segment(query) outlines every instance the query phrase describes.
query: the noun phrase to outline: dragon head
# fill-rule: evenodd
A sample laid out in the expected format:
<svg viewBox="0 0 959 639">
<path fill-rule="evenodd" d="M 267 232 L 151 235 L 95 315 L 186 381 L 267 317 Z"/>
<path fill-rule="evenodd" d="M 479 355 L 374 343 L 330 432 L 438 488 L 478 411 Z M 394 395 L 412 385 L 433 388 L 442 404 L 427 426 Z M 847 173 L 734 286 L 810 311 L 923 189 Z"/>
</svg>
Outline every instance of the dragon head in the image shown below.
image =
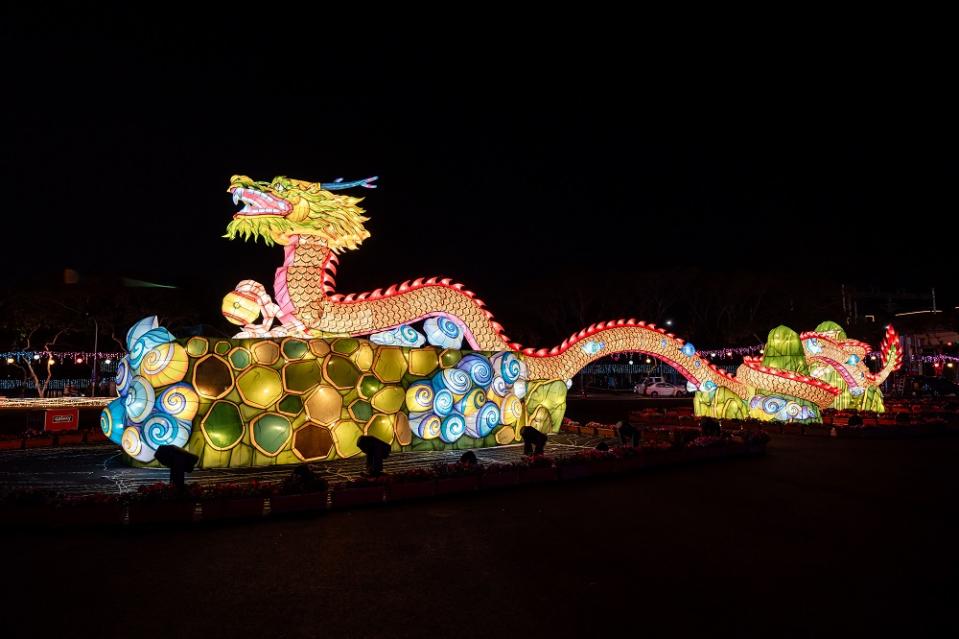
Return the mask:
<svg viewBox="0 0 959 639">
<path fill-rule="evenodd" d="M 323 188 L 324 185 L 278 176 L 270 182 L 255 181 L 246 176 L 232 176 L 228 191 L 236 204 L 243 203 L 244 207 L 234 215 L 227 227 L 224 237 L 232 239 L 240 235 L 244 240 L 262 238 L 267 245 L 289 245 L 295 236 L 308 236 L 314 241 L 324 244 L 331 250 L 338 253 L 345 249 L 356 249 L 362 241 L 370 236 L 363 223 L 368 220 L 359 204 L 363 199 L 333 193 Z M 344 188 L 348 185 L 331 183 L 329 188 Z M 370 179 L 355 184 L 369 187 Z"/>
</svg>

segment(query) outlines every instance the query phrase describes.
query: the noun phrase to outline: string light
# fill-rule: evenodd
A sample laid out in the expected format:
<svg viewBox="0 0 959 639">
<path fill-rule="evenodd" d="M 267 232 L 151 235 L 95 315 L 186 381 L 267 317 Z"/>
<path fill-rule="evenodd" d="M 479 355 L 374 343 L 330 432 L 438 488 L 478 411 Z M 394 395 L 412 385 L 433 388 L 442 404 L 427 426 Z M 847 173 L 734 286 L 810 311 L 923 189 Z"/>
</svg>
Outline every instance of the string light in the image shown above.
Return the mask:
<svg viewBox="0 0 959 639">
<path fill-rule="evenodd" d="M 942 362 L 955 363 L 959 362 L 959 356 L 955 356 L 942 354 L 938 354 L 934 355 L 927 355 L 918 357 L 913 359 L 925 363 L 932 363 L 937 366 L 941 364 Z"/>
<path fill-rule="evenodd" d="M 39 361 L 42 359 L 54 359 L 60 362 L 71 360 L 81 363 L 89 361 L 100 360 L 107 364 L 117 361 L 125 355 L 125 353 L 117 352 L 101 352 L 65 351 L 59 352 L 43 350 L 39 350 L 31 351 L 12 351 L 0 352 L 0 358 L 7 360 L 9 364 L 11 358 L 15 361 L 19 359 Z"/>
<path fill-rule="evenodd" d="M 16 360 L 12 357 L 7 357 L 6 360 L 7 363 L 10 364 L 14 363 L 15 361 Z"/>
</svg>

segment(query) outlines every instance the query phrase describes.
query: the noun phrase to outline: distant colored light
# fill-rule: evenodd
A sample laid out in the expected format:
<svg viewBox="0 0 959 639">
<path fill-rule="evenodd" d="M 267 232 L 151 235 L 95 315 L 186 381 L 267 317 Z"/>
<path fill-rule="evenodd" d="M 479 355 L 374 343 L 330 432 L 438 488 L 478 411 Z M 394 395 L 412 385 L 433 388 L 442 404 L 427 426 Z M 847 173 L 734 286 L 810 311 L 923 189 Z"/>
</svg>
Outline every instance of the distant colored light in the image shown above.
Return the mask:
<svg viewBox="0 0 959 639">
<path fill-rule="evenodd" d="M 36 353 L 33 357 L 34 360 L 39 360 L 40 358 L 41 357 L 37 354 Z"/>
<path fill-rule="evenodd" d="M 77 357 L 76 359 L 76 363 L 83 363 L 83 358 L 81 357 Z"/>
<path fill-rule="evenodd" d="M 10 357 L 9 357 L 5 359 L 8 364 L 11 364 L 15 362 L 14 358 Z"/>
<path fill-rule="evenodd" d="M 952 362 L 948 362 L 947 365 L 947 367 L 952 368 L 954 367 L 954 363 Z"/>
<path fill-rule="evenodd" d="M 48 360 L 48 364 L 54 364 L 55 362 L 53 358 L 49 358 Z"/>
<path fill-rule="evenodd" d="M 634 362 L 631 358 L 628 362 L 629 365 L 633 365 L 634 363 Z"/>
<path fill-rule="evenodd" d="M 666 325 L 668 326 L 672 326 L 673 323 L 671 319 L 667 319 L 665 322 Z"/>
<path fill-rule="evenodd" d="M 652 361 L 651 358 L 646 358 L 645 363 L 649 364 L 653 362 Z"/>
<path fill-rule="evenodd" d="M 104 363 L 109 364 L 111 363 L 111 359 L 106 359 L 105 358 Z"/>
</svg>

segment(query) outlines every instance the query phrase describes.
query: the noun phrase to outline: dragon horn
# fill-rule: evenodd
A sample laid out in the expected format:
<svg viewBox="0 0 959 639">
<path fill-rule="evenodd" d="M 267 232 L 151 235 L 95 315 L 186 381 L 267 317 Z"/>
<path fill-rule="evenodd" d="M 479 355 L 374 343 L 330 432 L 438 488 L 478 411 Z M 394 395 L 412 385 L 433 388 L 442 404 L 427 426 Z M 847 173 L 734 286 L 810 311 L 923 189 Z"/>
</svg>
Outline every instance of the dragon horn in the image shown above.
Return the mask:
<svg viewBox="0 0 959 639">
<path fill-rule="evenodd" d="M 342 178 L 339 178 L 333 182 L 321 184 L 323 189 L 330 190 L 343 190 L 356 187 L 371 188 L 377 188 L 377 185 L 371 183 L 378 179 L 378 176 L 373 176 L 365 179 L 349 182 L 342 182 Z"/>
</svg>

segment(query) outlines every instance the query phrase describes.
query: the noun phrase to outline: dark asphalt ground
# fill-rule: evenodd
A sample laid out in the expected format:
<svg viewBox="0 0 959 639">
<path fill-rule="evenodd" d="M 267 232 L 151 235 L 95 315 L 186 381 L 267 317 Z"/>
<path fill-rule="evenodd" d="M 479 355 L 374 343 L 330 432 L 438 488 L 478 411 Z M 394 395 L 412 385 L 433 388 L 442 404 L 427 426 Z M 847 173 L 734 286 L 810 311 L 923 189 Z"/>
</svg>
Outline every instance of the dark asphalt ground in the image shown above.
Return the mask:
<svg viewBox="0 0 959 639">
<path fill-rule="evenodd" d="M 617 478 L 527 487 L 493 493 L 268 522 L 144 531 L 3 532 L 2 636 L 137 637 L 454 637 L 759 636 L 768 637 L 957 636 L 957 564 L 956 467 L 959 439 L 857 440 L 778 436 L 764 458 L 733 460 Z"/>
</svg>

